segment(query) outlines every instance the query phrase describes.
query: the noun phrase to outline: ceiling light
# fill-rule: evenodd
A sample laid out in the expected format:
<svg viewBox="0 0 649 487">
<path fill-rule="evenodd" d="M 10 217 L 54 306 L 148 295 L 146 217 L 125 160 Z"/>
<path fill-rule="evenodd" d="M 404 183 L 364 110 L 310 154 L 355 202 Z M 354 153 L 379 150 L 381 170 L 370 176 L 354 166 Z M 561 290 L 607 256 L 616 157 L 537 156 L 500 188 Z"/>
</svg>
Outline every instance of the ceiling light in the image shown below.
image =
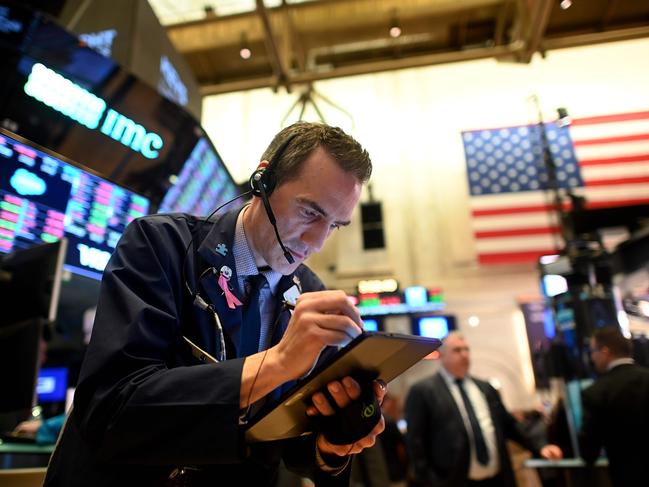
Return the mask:
<svg viewBox="0 0 649 487">
<path fill-rule="evenodd" d="M 239 53 L 241 58 L 245 60 L 251 58 L 252 54 L 252 52 L 249 46 L 249 45 L 246 34 L 242 32 L 241 37 L 241 45 Z"/>
<path fill-rule="evenodd" d="M 402 33 L 402 29 L 401 29 L 399 20 L 395 9 L 392 16 L 392 20 L 390 25 L 389 32 L 390 37 L 394 38 L 398 38 Z"/>
<path fill-rule="evenodd" d="M 572 1 L 570 0 L 562 0 L 560 3 L 560 7 L 564 10 L 566 10 L 572 6 Z"/>
<path fill-rule="evenodd" d="M 476 327 L 479 325 L 480 321 L 479 317 L 474 315 L 473 315 L 468 318 L 468 324 L 472 327 Z"/>
</svg>

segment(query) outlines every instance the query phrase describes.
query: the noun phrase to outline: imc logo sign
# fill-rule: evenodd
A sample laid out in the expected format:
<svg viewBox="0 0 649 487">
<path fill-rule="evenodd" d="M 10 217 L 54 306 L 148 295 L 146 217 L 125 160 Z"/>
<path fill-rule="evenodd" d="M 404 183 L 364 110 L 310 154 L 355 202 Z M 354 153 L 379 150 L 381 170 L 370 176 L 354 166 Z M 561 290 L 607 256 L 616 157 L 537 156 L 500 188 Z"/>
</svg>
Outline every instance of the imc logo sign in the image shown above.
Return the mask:
<svg viewBox="0 0 649 487">
<path fill-rule="evenodd" d="M 66 116 L 91 129 L 98 129 L 104 134 L 137 152 L 149 159 L 154 159 L 159 155 L 159 151 L 164 145 L 163 139 L 156 133 L 147 131 L 144 127 L 116 111 L 110 108 L 106 111 L 107 105 L 105 101 L 40 63 L 35 63 L 24 87 L 24 92 Z"/>
</svg>

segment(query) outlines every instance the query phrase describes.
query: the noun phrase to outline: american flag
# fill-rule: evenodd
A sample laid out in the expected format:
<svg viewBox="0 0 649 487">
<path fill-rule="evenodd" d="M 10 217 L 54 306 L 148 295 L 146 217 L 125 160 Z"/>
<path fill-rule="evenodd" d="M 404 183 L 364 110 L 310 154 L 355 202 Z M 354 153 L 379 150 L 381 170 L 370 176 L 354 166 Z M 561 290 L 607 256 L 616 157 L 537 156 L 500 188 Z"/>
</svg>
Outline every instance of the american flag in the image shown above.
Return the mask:
<svg viewBox="0 0 649 487">
<path fill-rule="evenodd" d="M 562 246 L 557 219 L 552 210 L 552 202 L 546 191 L 548 178 L 543 159 L 542 132 L 540 126 L 533 125 L 462 132 L 467 167 L 473 230 L 480 264 L 535 262 L 539 255 L 553 253 Z M 574 119 L 569 127 L 560 127 L 553 123 L 544 125 L 555 166 L 558 187 L 571 188 L 573 193 L 587 198 L 587 208 L 615 207 L 637 204 L 649 204 L 649 111 Z"/>
</svg>

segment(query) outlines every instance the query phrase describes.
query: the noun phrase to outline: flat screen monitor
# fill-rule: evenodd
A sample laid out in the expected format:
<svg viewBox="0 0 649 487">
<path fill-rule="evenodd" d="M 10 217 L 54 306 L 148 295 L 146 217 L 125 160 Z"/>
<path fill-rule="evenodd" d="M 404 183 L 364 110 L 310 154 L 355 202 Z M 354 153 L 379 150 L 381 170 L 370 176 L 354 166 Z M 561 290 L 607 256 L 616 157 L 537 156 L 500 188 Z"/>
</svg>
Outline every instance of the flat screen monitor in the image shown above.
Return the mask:
<svg viewBox="0 0 649 487">
<path fill-rule="evenodd" d="M 174 212 L 184 212 L 196 215 L 205 216 L 221 205 L 234 198 L 239 194 L 238 188 L 215 149 L 206 137 L 202 137 L 198 141 L 184 165 L 180 173 L 173 180 L 173 184 L 162 200 L 158 211 L 167 213 Z M 233 207 L 241 204 L 239 203 L 232 203 Z"/>
<path fill-rule="evenodd" d="M 412 320 L 412 333 L 423 337 L 442 339 L 446 337 L 450 332 L 456 328 L 454 316 L 446 315 L 428 315 L 424 316 L 415 316 Z"/>
<path fill-rule="evenodd" d="M 136 218 L 148 214 L 150 204 L 148 199 L 82 168 L 61 156 L 4 129 L 0 130 L 0 254 L 26 248 L 39 243 L 56 241 L 65 236 L 69 242 L 64 268 L 72 272 L 96 279 L 100 279 L 107 262 L 127 224 Z"/>
<path fill-rule="evenodd" d="M 373 332 L 380 331 L 381 329 L 379 321 L 377 318 L 365 318 L 364 316 L 363 321 L 363 330 L 369 332 Z"/>
<path fill-rule="evenodd" d="M 0 327 L 0 427 L 2 431 L 10 430 L 22 420 L 27 418 L 34 403 L 35 388 L 39 364 L 39 355 L 40 345 L 44 323 L 42 319 L 34 319 Z"/>
<path fill-rule="evenodd" d="M 0 318 L 0 325 L 5 326 L 33 319 L 42 319 L 51 322 L 55 321 L 59 299 L 62 269 L 67 247 L 67 239 L 63 238 L 57 242 L 40 244 L 27 248 L 17 250 L 5 256 L 0 263 L 0 292 L 4 303 Z"/>
<path fill-rule="evenodd" d="M 64 367 L 48 367 L 46 368 L 41 368 L 39 372 L 36 389 L 37 395 L 37 400 L 39 404 L 58 402 L 66 402 L 68 378 L 68 369 Z"/>
</svg>

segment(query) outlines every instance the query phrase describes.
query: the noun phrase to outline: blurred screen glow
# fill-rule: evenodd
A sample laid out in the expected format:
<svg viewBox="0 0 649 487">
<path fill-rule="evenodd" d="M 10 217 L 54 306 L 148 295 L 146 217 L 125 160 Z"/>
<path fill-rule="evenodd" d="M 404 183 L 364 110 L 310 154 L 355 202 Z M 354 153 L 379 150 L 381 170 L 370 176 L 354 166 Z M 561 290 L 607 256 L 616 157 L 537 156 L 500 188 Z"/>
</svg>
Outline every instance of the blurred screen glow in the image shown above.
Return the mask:
<svg viewBox="0 0 649 487">
<path fill-rule="evenodd" d="M 543 281 L 543 291 L 545 295 L 549 297 L 553 297 L 568 291 L 568 285 L 566 279 L 562 276 L 554 274 L 550 274 L 548 275 L 544 275 L 542 279 Z"/>
<path fill-rule="evenodd" d="M 425 287 L 421 286 L 413 286 L 405 289 L 405 297 L 406 303 L 410 306 L 421 306 L 427 304 L 427 291 Z"/>
<path fill-rule="evenodd" d="M 378 331 L 378 321 L 375 319 L 364 319 L 363 322 L 363 327 L 364 331 Z"/>
<path fill-rule="evenodd" d="M 425 337 L 441 339 L 447 336 L 449 332 L 449 325 L 447 317 L 441 316 L 432 316 L 430 317 L 426 317 L 420 318 L 418 323 L 419 327 L 419 336 Z"/>
</svg>

